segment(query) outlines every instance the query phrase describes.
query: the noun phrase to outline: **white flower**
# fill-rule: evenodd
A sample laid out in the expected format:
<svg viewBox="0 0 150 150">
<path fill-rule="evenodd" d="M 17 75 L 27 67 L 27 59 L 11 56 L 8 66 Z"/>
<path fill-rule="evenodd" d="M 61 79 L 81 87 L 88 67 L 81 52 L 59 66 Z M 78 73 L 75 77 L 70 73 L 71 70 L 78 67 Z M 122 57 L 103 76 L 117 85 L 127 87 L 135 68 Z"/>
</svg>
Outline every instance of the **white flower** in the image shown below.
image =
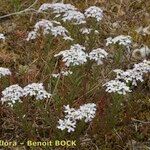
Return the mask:
<svg viewBox="0 0 150 150">
<path fill-rule="evenodd" d="M 87 62 L 87 58 L 89 58 L 91 60 L 95 60 L 99 66 L 99 64 L 102 64 L 102 59 L 106 58 L 108 54 L 105 50 L 100 48 L 96 49 L 95 49 L 88 54 L 83 51 L 85 51 L 85 47 L 82 46 L 78 44 L 73 44 L 75 45 L 71 46 L 70 50 L 68 50 L 62 51 L 55 55 L 53 56 L 55 57 L 62 56 L 62 61 L 66 63 L 64 64 L 68 67 L 72 65 L 73 66 L 83 64 L 86 62 Z"/>
<path fill-rule="evenodd" d="M 106 86 L 106 91 L 109 93 L 117 93 L 123 95 L 121 94 L 125 95 L 127 92 L 131 92 L 130 88 L 123 82 L 120 81 L 116 79 L 117 80 L 112 80 L 104 84 L 103 86 Z"/>
<path fill-rule="evenodd" d="M 42 28 L 42 31 L 43 35 L 50 34 L 50 32 L 53 36 L 58 37 L 56 36 L 61 36 L 64 38 L 62 39 L 69 40 L 73 40 L 72 38 L 68 36 L 69 32 L 64 27 L 60 25 L 60 22 L 55 21 L 51 21 L 43 19 L 42 20 L 36 23 L 34 27 L 34 30 L 29 33 L 28 36 L 26 40 L 28 41 L 34 39 L 36 39 L 39 34 L 39 30 L 40 32 Z M 58 26 L 53 26 L 56 24 Z"/>
<path fill-rule="evenodd" d="M 52 77 L 57 78 L 60 76 L 60 73 L 56 73 L 58 74 L 54 73 L 53 72 Z"/>
<path fill-rule="evenodd" d="M 62 26 L 55 26 L 57 27 L 53 27 L 51 30 L 52 35 L 56 36 L 54 37 L 60 36 L 64 37 L 65 40 L 68 40 L 66 39 L 70 40 L 74 40 L 72 38 L 68 36 L 69 32 L 66 30 L 67 29 Z"/>
<path fill-rule="evenodd" d="M 87 103 L 89 104 L 85 104 L 81 106 L 80 107 L 79 109 L 81 113 L 80 114 L 80 118 L 86 119 L 85 120 L 85 122 L 89 122 L 93 120 L 92 119 L 95 117 L 96 109 L 96 104 L 92 103 Z"/>
<path fill-rule="evenodd" d="M 90 60 L 95 60 L 96 61 L 98 65 L 103 64 L 102 59 L 107 57 L 108 53 L 103 49 L 99 48 L 92 50 L 89 54 L 88 56 Z"/>
<path fill-rule="evenodd" d="M 53 75 L 51 76 L 56 78 L 62 75 L 63 76 L 67 76 L 72 74 L 73 72 L 69 70 L 64 71 L 62 70 L 61 72 L 56 74 L 51 74 Z"/>
<path fill-rule="evenodd" d="M 42 20 L 36 23 L 34 27 L 34 31 L 37 32 L 41 29 L 43 29 L 43 33 L 44 35 L 49 33 L 53 26 L 53 23 L 52 22 L 48 20 L 42 19 Z"/>
<path fill-rule="evenodd" d="M 0 40 L 6 41 L 5 40 L 5 38 L 4 34 L 0 33 Z"/>
<path fill-rule="evenodd" d="M 53 22 L 52 22 L 48 20 L 43 19 L 39 21 L 35 24 L 34 29 L 33 31 L 29 32 L 28 36 L 26 40 L 28 41 L 34 39 L 36 39 L 39 34 L 38 32 L 42 29 L 44 35 L 48 34 L 52 28 L 53 26 Z"/>
<path fill-rule="evenodd" d="M 138 64 L 135 64 L 133 68 L 134 69 L 129 69 L 125 71 L 124 71 L 120 69 L 117 69 L 113 71 L 117 73 L 117 78 L 116 76 L 115 80 L 112 80 L 103 85 L 103 86 L 107 86 L 106 91 L 110 93 L 115 92 L 113 93 L 118 92 L 116 93 L 125 95 L 127 92 L 131 92 L 131 91 L 127 85 L 126 84 L 130 82 L 131 82 L 133 86 L 137 86 L 137 81 L 143 82 L 144 81 L 143 76 L 145 73 L 149 73 L 150 71 L 150 61 L 144 60 L 144 61 Z M 121 79 L 122 81 L 122 82 L 120 81 Z"/>
<path fill-rule="evenodd" d="M 55 21 L 51 21 L 44 19 L 43 19 L 39 21 L 35 24 L 34 28 L 34 32 L 38 33 L 37 32 L 41 29 L 43 30 L 43 33 L 44 35 L 49 33 L 54 26 L 54 24 L 59 25 L 60 25 L 60 22 Z"/>
<path fill-rule="evenodd" d="M 112 37 L 108 37 L 106 40 L 106 46 L 110 45 L 110 44 L 114 43 L 113 40 L 113 38 Z"/>
<path fill-rule="evenodd" d="M 31 31 L 30 33 L 29 31 L 28 37 L 26 39 L 27 41 L 36 39 L 37 37 L 37 32 L 33 31 Z"/>
<path fill-rule="evenodd" d="M 116 79 L 123 80 L 127 83 L 130 82 L 133 84 L 131 85 L 137 86 L 137 82 L 139 81 L 142 82 L 144 81 L 143 76 L 144 74 L 150 72 L 150 61 L 145 60 L 141 63 L 137 64 L 135 64 L 133 69 L 129 69 L 125 71 L 118 69 L 117 69 L 113 71 L 117 73 L 117 75 Z"/>
<path fill-rule="evenodd" d="M 69 33 L 68 32 L 64 27 L 60 26 L 55 26 L 57 27 L 53 27 L 51 31 L 52 31 L 52 35 L 56 36 L 55 37 L 59 35 L 61 36 L 65 36 L 64 37 L 68 35 L 65 35 Z"/>
<path fill-rule="evenodd" d="M 89 104 L 85 104 L 81 106 L 80 107 L 80 108 L 76 110 L 77 109 L 72 108 L 71 109 L 69 105 L 65 106 L 64 106 L 66 115 L 64 119 L 65 120 L 59 119 L 58 123 L 60 124 L 56 127 L 59 129 L 63 130 L 67 129 L 68 132 L 75 131 L 77 121 L 80 120 L 84 119 L 85 122 L 89 122 L 93 120 L 92 119 L 95 117 L 96 111 L 96 104 L 92 103 L 87 103 Z"/>
<path fill-rule="evenodd" d="M 92 30 L 92 29 L 84 27 L 85 28 L 81 28 L 80 31 L 82 34 L 90 34 Z"/>
<path fill-rule="evenodd" d="M 74 114 L 76 110 L 74 108 L 70 108 L 70 107 L 71 106 L 68 105 L 64 106 L 65 111 L 64 109 L 64 111 L 67 115 L 67 117 L 75 118 L 76 117 L 72 114 Z"/>
<path fill-rule="evenodd" d="M 76 119 L 74 115 L 75 113 L 75 109 L 74 108 L 70 108 L 70 106 L 68 106 L 70 105 L 64 106 L 65 110 L 64 112 L 67 114 L 64 119 L 65 120 L 59 119 L 58 123 L 60 124 L 56 127 L 59 129 L 63 130 L 67 129 L 68 132 L 75 131 L 76 125 Z"/>
<path fill-rule="evenodd" d="M 134 64 L 134 71 L 137 71 L 138 73 L 138 71 L 142 73 L 146 73 L 150 72 L 150 61 L 148 60 L 144 60 L 143 62 L 136 64 Z"/>
<path fill-rule="evenodd" d="M 74 39 L 69 36 L 67 36 L 63 37 L 64 40 L 68 40 L 73 41 Z"/>
<path fill-rule="evenodd" d="M 11 71 L 7 68 L 0 67 L 0 78 L 7 75 L 11 75 Z"/>
<path fill-rule="evenodd" d="M 98 30 L 94 30 L 90 28 L 89 28 L 84 27 L 80 29 L 80 32 L 83 34 L 90 34 L 93 30 L 95 34 L 99 34 L 99 31 Z"/>
<path fill-rule="evenodd" d="M 86 23 L 84 14 L 81 13 L 81 12 L 73 10 L 72 10 L 65 12 L 65 13 L 62 17 L 62 19 L 64 22 L 69 21 L 71 21 L 75 24 L 82 24 Z"/>
<path fill-rule="evenodd" d="M 51 3 L 45 3 L 41 5 L 39 9 L 39 12 L 44 11 L 50 9 L 54 12 L 52 13 L 61 14 L 59 13 L 64 13 L 70 10 L 76 10 L 76 9 L 73 5 L 69 4 L 57 3 L 49 4 Z"/>
<path fill-rule="evenodd" d="M 4 102 L 8 101 L 9 103 L 7 104 L 13 105 L 11 104 L 17 102 L 15 101 L 20 101 L 20 99 L 23 95 L 23 89 L 17 84 L 13 85 L 12 85 L 6 88 L 6 89 L 2 91 L 2 96 L 1 101 Z"/>
<path fill-rule="evenodd" d="M 29 96 L 27 95 L 32 96 L 36 96 L 34 97 L 38 100 L 47 99 L 45 98 L 50 98 L 51 94 L 45 91 L 44 86 L 43 88 L 43 83 L 34 83 L 30 84 L 23 88 L 24 92 L 23 93 L 24 96 Z"/>
<path fill-rule="evenodd" d="M 58 123 L 60 124 L 57 126 L 58 129 L 63 130 L 67 129 L 68 133 L 73 132 L 75 131 L 76 125 L 76 121 L 74 120 L 69 119 L 71 118 L 67 118 L 63 120 L 59 119 Z"/>
<path fill-rule="evenodd" d="M 61 71 L 61 73 L 63 76 L 67 76 L 73 74 L 73 72 L 69 70 L 67 71 Z"/>
<path fill-rule="evenodd" d="M 101 8 L 94 6 L 92 6 L 88 8 L 84 11 L 86 12 L 84 13 L 87 18 L 90 18 L 88 17 L 93 18 L 94 18 L 98 21 L 102 20 L 103 16 L 103 10 Z"/>
<path fill-rule="evenodd" d="M 111 45 L 109 44 L 114 44 L 118 43 L 120 45 L 129 46 L 132 42 L 131 38 L 132 39 L 130 36 L 118 35 L 120 36 L 118 36 L 114 38 L 110 37 L 106 39 L 107 43 L 106 41 L 106 46 Z"/>
<path fill-rule="evenodd" d="M 126 83 L 131 82 L 133 86 L 134 85 L 137 85 L 137 81 L 140 80 L 142 82 L 143 81 L 142 74 L 140 72 L 136 72 L 135 70 L 135 72 L 131 69 L 129 69 L 126 71 L 119 70 L 121 71 L 117 70 L 119 71 L 115 70 L 114 70 L 117 74 L 116 80 L 117 79 L 121 79 L 125 81 Z"/>
<path fill-rule="evenodd" d="M 87 61 L 87 54 L 83 51 L 85 51 L 85 47 L 82 46 L 78 44 L 74 44 L 69 50 L 65 50 L 58 53 L 59 54 L 54 55 L 54 57 L 62 56 L 62 61 L 66 63 L 64 64 L 69 67 L 69 66 L 74 65 L 72 66 L 83 64 Z"/>
<path fill-rule="evenodd" d="M 17 101 L 21 102 L 21 98 L 23 97 L 32 96 L 36 96 L 34 97 L 38 100 L 41 100 L 46 98 L 50 98 L 51 94 L 45 91 L 45 90 L 42 83 L 33 83 L 31 84 L 30 84 L 23 88 L 18 85 L 19 84 L 12 85 L 8 87 L 4 90 L 2 92 L 2 96 L 1 101 L 3 102 L 8 101 L 8 105 L 9 103 L 12 107 L 12 104 L 16 102 Z"/>
</svg>

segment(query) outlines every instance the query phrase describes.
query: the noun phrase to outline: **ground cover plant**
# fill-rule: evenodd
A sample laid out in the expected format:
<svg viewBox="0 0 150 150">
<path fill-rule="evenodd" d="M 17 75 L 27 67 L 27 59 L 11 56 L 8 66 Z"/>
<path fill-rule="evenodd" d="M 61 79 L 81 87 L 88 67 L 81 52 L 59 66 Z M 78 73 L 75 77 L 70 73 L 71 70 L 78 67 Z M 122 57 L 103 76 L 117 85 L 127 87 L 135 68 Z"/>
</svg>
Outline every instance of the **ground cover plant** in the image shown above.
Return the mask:
<svg viewBox="0 0 150 150">
<path fill-rule="evenodd" d="M 43 149 L 48 150 L 70 149 L 79 150 L 145 150 L 150 149 L 150 61 L 150 1 L 138 0 L 133 1 L 127 0 L 66 0 L 62 1 L 40 0 L 14 0 L 10 1 L 2 0 L 0 2 L 0 149 L 21 150 L 32 149 L 39 150 Z M 56 144 L 46 145 L 30 146 L 27 144 L 29 140 L 34 142 L 46 142 L 51 141 Z M 71 146 L 65 145 L 57 145 L 55 141 L 66 141 L 73 140 L 76 144 Z M 17 146 L 8 145 L 4 147 L 3 142 L 17 142 Z"/>
</svg>

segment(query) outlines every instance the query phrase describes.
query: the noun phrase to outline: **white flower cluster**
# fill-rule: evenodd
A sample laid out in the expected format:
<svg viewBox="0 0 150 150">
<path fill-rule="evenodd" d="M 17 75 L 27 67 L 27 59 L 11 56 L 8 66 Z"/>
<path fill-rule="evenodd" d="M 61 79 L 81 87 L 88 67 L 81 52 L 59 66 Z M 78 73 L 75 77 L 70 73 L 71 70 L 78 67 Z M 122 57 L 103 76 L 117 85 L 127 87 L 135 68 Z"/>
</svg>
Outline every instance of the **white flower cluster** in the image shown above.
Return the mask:
<svg viewBox="0 0 150 150">
<path fill-rule="evenodd" d="M 129 69 L 126 71 L 121 70 L 117 69 L 119 70 L 114 70 L 117 74 L 117 79 L 122 79 L 127 83 L 131 82 L 133 84 L 131 85 L 137 86 L 137 81 L 139 81 L 143 82 L 144 81 L 142 75 L 142 73 L 140 72 L 135 71 L 134 69 L 132 70 L 133 69 Z"/>
<path fill-rule="evenodd" d="M 106 46 L 111 45 L 109 44 L 114 44 L 118 43 L 120 45 L 129 46 L 132 42 L 132 38 L 129 36 L 120 35 L 114 38 L 110 37 L 106 39 L 107 43 L 106 41 Z"/>
<path fill-rule="evenodd" d="M 45 90 L 43 86 L 43 83 L 33 83 L 31 84 L 30 84 L 24 87 L 23 91 L 24 89 L 24 92 L 23 93 L 25 97 L 29 95 L 30 96 L 36 96 L 34 97 L 38 100 L 47 99 L 45 98 L 50 98 L 51 94 L 46 91 Z"/>
<path fill-rule="evenodd" d="M 3 40 L 4 42 L 5 38 L 4 34 L 0 33 L 0 40 Z"/>
<path fill-rule="evenodd" d="M 103 85 L 104 86 L 106 86 L 106 92 L 111 93 L 117 93 L 123 95 L 121 94 L 125 95 L 127 92 L 131 92 L 131 91 L 127 85 L 125 83 L 118 80 L 112 80 Z"/>
<path fill-rule="evenodd" d="M 102 64 L 102 59 L 107 57 L 108 53 L 103 49 L 100 48 L 92 50 L 89 54 L 84 52 L 85 51 L 85 47 L 82 46 L 78 44 L 73 44 L 75 45 L 71 46 L 70 50 L 68 50 L 62 51 L 55 55 L 53 56 L 55 57 L 62 56 L 62 59 L 64 63 L 65 61 L 65 65 L 68 67 L 72 65 L 75 66 L 75 65 L 79 65 L 83 64 L 87 62 L 87 58 L 91 59 L 89 60 L 95 60 L 99 66 L 99 64 Z"/>
<path fill-rule="evenodd" d="M 51 3 L 46 3 L 40 6 L 42 7 L 39 8 L 39 12 L 41 12 L 49 9 L 53 11 L 54 14 L 56 14 L 56 18 L 61 16 L 61 17 L 64 22 L 69 21 L 73 22 L 75 24 L 82 24 L 86 23 L 86 18 L 94 18 L 98 21 L 102 20 L 103 16 L 103 10 L 102 12 L 101 8 L 94 6 L 92 6 L 85 10 L 85 13 L 82 13 L 75 8 L 74 6 L 70 4 L 57 3 L 49 4 Z"/>
<path fill-rule="evenodd" d="M 0 78 L 7 75 L 11 75 L 11 71 L 7 68 L 0 67 Z"/>
<path fill-rule="evenodd" d="M 69 66 L 74 65 L 72 66 L 83 64 L 87 61 L 87 56 L 85 52 L 83 51 L 85 51 L 85 47 L 82 46 L 78 44 L 74 44 L 69 50 L 65 50 L 58 53 L 59 54 L 54 55 L 54 57 L 62 56 L 62 59 L 64 63 L 65 61 L 65 65 L 69 67 Z"/>
<path fill-rule="evenodd" d="M 68 70 L 64 71 L 63 70 L 59 73 L 54 73 L 53 72 L 52 77 L 56 78 L 60 76 L 67 76 L 73 74 L 73 72 L 69 70 L 67 71 Z"/>
<path fill-rule="evenodd" d="M 127 91 L 128 92 L 132 92 L 131 91 L 127 85 L 130 82 L 133 86 L 137 86 L 137 82 L 139 81 L 142 82 L 144 81 L 143 76 L 145 73 L 149 73 L 150 71 L 150 61 L 145 60 L 142 62 L 134 65 L 133 69 L 129 69 L 125 71 L 124 71 L 120 69 L 117 69 L 113 71 L 117 73 L 117 78 L 116 76 L 115 80 L 112 80 L 103 85 L 107 87 L 106 91 L 110 93 L 115 92 L 119 93 L 117 94 L 121 94 L 125 95 Z"/>
<path fill-rule="evenodd" d="M 64 22 L 68 21 L 72 21 L 75 25 L 78 24 L 76 25 L 81 24 L 82 24 L 86 23 L 84 14 L 78 11 L 72 10 L 66 12 L 65 13 L 62 17 L 62 19 Z"/>
<path fill-rule="evenodd" d="M 45 19 L 42 19 L 42 20 L 36 23 L 34 27 L 34 31 L 37 32 L 41 29 L 45 30 L 44 31 L 43 33 L 44 35 L 49 33 L 49 32 L 53 27 L 53 22 Z"/>
<path fill-rule="evenodd" d="M 36 96 L 35 97 L 37 100 L 41 100 L 46 98 L 50 98 L 51 94 L 45 91 L 45 90 L 42 83 L 34 83 L 30 84 L 26 86 L 23 88 L 18 85 L 19 84 L 12 85 L 8 87 L 2 91 L 2 96 L 1 101 L 3 102 L 8 101 L 9 103 L 7 104 L 15 103 L 17 100 L 20 101 L 22 97 L 32 96 Z"/>
<path fill-rule="evenodd" d="M 71 40 L 72 42 L 73 39 L 67 35 L 70 33 L 66 30 L 67 29 L 62 26 L 55 26 L 57 27 L 53 27 L 51 30 L 53 36 L 57 37 L 58 36 L 62 36 L 63 38 L 63 39 L 67 40 Z"/>
<path fill-rule="evenodd" d="M 17 84 L 13 85 L 12 85 L 8 87 L 4 90 L 3 89 L 2 94 L 3 97 L 1 99 L 2 103 L 6 102 L 7 101 L 9 102 L 7 103 L 11 105 L 11 103 L 14 103 L 19 100 L 20 102 L 20 99 L 23 95 L 23 89 Z"/>
<path fill-rule="evenodd" d="M 51 21 L 43 19 L 42 20 L 36 23 L 34 27 L 34 30 L 30 32 L 29 32 L 28 36 L 26 40 L 28 41 L 31 40 L 36 39 L 39 34 L 40 29 L 44 30 L 43 31 L 43 35 L 49 34 L 50 32 L 53 36 L 57 37 L 55 36 L 61 36 L 66 40 L 71 40 L 73 39 L 68 36 L 69 32 L 63 27 L 61 26 L 59 22 L 55 21 Z M 56 24 L 59 26 L 54 26 L 54 24 Z"/>
<path fill-rule="evenodd" d="M 98 30 L 94 30 L 90 28 L 88 28 L 84 27 L 80 29 L 80 31 L 81 33 L 86 35 L 91 33 L 93 30 L 95 34 L 98 34 L 99 33 Z"/>
<path fill-rule="evenodd" d="M 52 22 L 48 20 L 42 19 L 42 20 L 36 23 L 34 27 L 34 30 L 30 32 L 29 32 L 28 36 L 26 40 L 28 41 L 34 39 L 36 39 L 39 34 L 38 32 L 41 28 L 43 31 L 43 33 L 44 35 L 49 33 L 53 26 L 53 23 Z"/>
<path fill-rule="evenodd" d="M 104 49 L 98 48 L 93 50 L 89 53 L 89 55 L 88 56 L 90 60 L 95 60 L 96 61 L 98 65 L 103 64 L 102 59 L 106 58 L 108 54 Z"/>
<path fill-rule="evenodd" d="M 81 27 L 80 32 L 83 34 L 90 34 L 92 30 L 91 28 L 84 28 L 86 27 L 82 28 Z"/>
<path fill-rule="evenodd" d="M 85 13 L 80 13 L 82 12 L 75 10 L 77 9 L 71 10 L 66 11 L 62 17 L 62 19 L 64 22 L 68 21 L 72 21 L 73 23 L 78 25 L 79 24 L 85 24 L 86 22 L 86 18 L 92 17 L 90 18 L 96 18 L 97 22 L 98 21 L 102 20 L 103 16 L 103 11 L 99 8 L 95 6 L 92 6 L 85 10 Z"/>
<path fill-rule="evenodd" d="M 103 10 L 101 8 L 94 6 L 92 6 L 86 9 L 84 14 L 86 14 L 84 15 L 88 18 L 91 17 L 89 18 L 94 18 L 98 21 L 101 21 L 103 17 Z"/>
<path fill-rule="evenodd" d="M 49 3 L 41 5 L 40 9 L 39 7 L 39 12 L 50 9 L 51 11 L 52 9 L 53 13 L 58 14 L 55 16 L 56 18 L 61 16 L 63 21 L 65 22 L 67 21 L 71 21 L 75 24 L 80 24 L 85 23 L 85 18 L 84 14 L 76 10 L 78 9 L 76 8 L 72 5 L 70 4 L 56 3 L 50 4 Z"/>
<path fill-rule="evenodd" d="M 73 5 L 69 4 L 57 3 L 51 3 L 53 4 L 47 3 L 45 3 L 41 5 L 38 11 L 40 12 L 48 10 L 48 9 L 53 10 L 53 13 L 60 14 L 60 13 L 64 13 L 70 10 L 76 10 L 76 9 Z"/>
<path fill-rule="evenodd" d="M 117 74 L 117 75 L 116 79 L 121 80 L 123 80 L 127 83 L 131 82 L 133 86 L 137 86 L 137 82 L 139 81 L 142 82 L 144 81 L 143 76 L 144 74 L 150 72 L 150 61 L 145 60 L 142 62 L 134 65 L 133 69 L 129 69 L 125 71 L 119 69 L 115 70 L 114 70 Z"/>
<path fill-rule="evenodd" d="M 92 103 L 87 103 L 89 104 L 85 104 L 81 106 L 80 107 L 80 108 L 76 110 L 77 109 L 71 108 L 68 106 L 70 105 L 64 106 L 65 110 L 64 112 L 67 114 L 64 119 L 65 120 L 59 119 L 58 123 L 60 124 L 56 127 L 59 129 L 63 130 L 67 129 L 68 132 L 72 132 L 75 131 L 77 121 L 80 120 L 84 119 L 85 122 L 89 122 L 93 120 L 92 119 L 95 117 L 96 111 L 96 104 Z"/>
<path fill-rule="evenodd" d="M 25 39 L 28 41 L 33 40 L 37 38 L 38 33 L 34 31 L 32 31 L 28 33 L 28 37 Z"/>
</svg>

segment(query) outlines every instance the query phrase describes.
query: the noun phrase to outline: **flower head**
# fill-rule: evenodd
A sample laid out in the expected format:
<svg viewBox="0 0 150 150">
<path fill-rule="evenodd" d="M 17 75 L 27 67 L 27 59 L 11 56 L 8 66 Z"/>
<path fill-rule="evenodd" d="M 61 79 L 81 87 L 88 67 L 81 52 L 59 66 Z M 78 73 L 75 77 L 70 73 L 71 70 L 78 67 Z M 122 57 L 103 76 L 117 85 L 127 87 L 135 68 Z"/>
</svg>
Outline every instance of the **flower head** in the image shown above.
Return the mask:
<svg viewBox="0 0 150 150">
<path fill-rule="evenodd" d="M 75 24 L 82 24 L 86 23 L 84 14 L 81 13 L 81 12 L 73 10 L 68 10 L 70 11 L 65 12 L 63 16 L 62 15 L 62 19 L 64 22 L 69 21 L 73 22 Z"/>
<path fill-rule="evenodd" d="M 75 120 L 71 120 L 71 118 L 65 118 L 64 120 L 60 119 L 59 119 L 58 123 L 60 124 L 57 126 L 58 129 L 63 130 L 67 129 L 68 132 L 71 133 L 69 132 L 74 132 L 76 127 L 76 121 Z"/>
<path fill-rule="evenodd" d="M 12 85 L 6 88 L 6 89 L 2 91 L 2 96 L 1 101 L 3 102 L 7 102 L 8 101 L 11 106 L 13 102 L 14 104 L 16 101 L 20 101 L 20 99 L 23 95 L 23 89 L 17 84 L 13 85 Z"/>
<path fill-rule="evenodd" d="M 137 82 L 139 81 L 142 82 L 144 81 L 143 76 L 144 74 L 150 72 L 150 61 L 144 60 L 143 62 L 136 64 L 134 64 L 134 68 L 133 69 L 129 69 L 125 71 L 118 69 L 117 69 L 113 71 L 117 73 L 117 75 L 116 79 L 125 81 L 127 83 L 131 82 L 133 84 L 131 85 L 137 86 Z"/>
<path fill-rule="evenodd" d="M 109 81 L 102 86 L 106 86 L 106 91 L 109 93 L 117 93 L 123 95 L 121 94 L 125 95 L 127 92 L 131 92 L 130 88 L 123 82 L 120 81 L 116 79 L 117 80 L 113 80 Z"/>
<path fill-rule="evenodd" d="M 130 36 L 118 35 L 120 36 L 118 36 L 114 38 L 110 37 L 105 40 L 107 41 L 106 46 L 107 46 L 111 44 L 115 44 L 118 43 L 120 45 L 129 46 L 132 42 L 131 38 L 132 39 Z"/>
<path fill-rule="evenodd" d="M 55 26 L 57 27 L 53 27 L 51 30 L 52 35 L 56 37 L 58 36 L 62 36 L 65 40 L 69 39 L 67 40 L 74 40 L 72 38 L 68 36 L 69 32 L 66 30 L 67 29 L 62 26 Z"/>
<path fill-rule="evenodd" d="M 89 104 L 85 104 L 81 106 L 80 105 L 79 111 L 80 109 L 80 118 L 86 119 L 85 120 L 85 122 L 89 122 L 93 120 L 92 119 L 95 117 L 96 109 L 96 104 L 92 103 L 87 103 Z"/>
<path fill-rule="evenodd" d="M 69 67 L 71 65 L 75 66 L 76 65 L 84 64 L 87 60 L 87 54 L 83 51 L 85 51 L 85 47 L 82 46 L 78 44 L 74 44 L 69 50 L 62 51 L 55 55 L 54 55 L 55 57 L 62 56 L 62 61 L 66 63 L 64 64 Z"/>
<path fill-rule="evenodd" d="M 49 4 L 51 3 L 45 3 L 41 5 L 39 9 L 39 12 L 48 10 L 49 9 L 53 11 L 53 13 L 60 14 L 60 13 L 64 13 L 70 10 L 76 10 L 76 9 L 73 5 L 69 4 L 57 3 Z"/>
<path fill-rule="evenodd" d="M 36 39 L 37 37 L 37 32 L 35 31 L 31 31 L 30 33 L 29 31 L 28 37 L 26 39 L 27 41 Z"/>
<path fill-rule="evenodd" d="M 73 74 L 73 72 L 69 70 L 65 70 L 67 71 L 63 70 L 59 73 L 54 73 L 53 72 L 52 77 L 58 78 L 56 77 L 63 76 L 67 76 Z"/>
<path fill-rule="evenodd" d="M 29 96 L 27 95 L 32 96 L 36 96 L 34 97 L 38 100 L 47 99 L 45 98 L 50 98 L 51 94 L 45 91 L 45 90 L 42 83 L 34 83 L 30 84 L 23 88 L 24 92 L 23 90 L 23 95 L 25 96 Z"/>
<path fill-rule="evenodd" d="M 5 38 L 4 34 L 0 33 L 0 40 L 6 41 L 5 40 Z"/>
<path fill-rule="evenodd" d="M 7 75 L 11 75 L 11 71 L 7 68 L 0 67 L 0 78 Z"/>
<path fill-rule="evenodd" d="M 36 23 L 34 27 L 34 31 L 37 32 L 41 29 L 43 29 L 43 33 L 44 35 L 50 33 L 48 32 L 52 29 L 53 25 L 53 22 L 52 22 L 48 20 L 42 19 L 42 20 Z"/>
<path fill-rule="evenodd" d="M 124 71 L 120 69 L 116 69 L 113 71 L 117 73 L 117 78 L 116 76 L 115 80 L 112 80 L 104 84 L 105 85 L 102 85 L 107 87 L 106 90 L 107 92 L 112 93 L 112 92 L 125 95 L 127 92 L 131 92 L 130 88 L 127 85 L 130 81 L 133 86 L 137 86 L 137 82 L 139 81 L 142 82 L 144 81 L 143 76 L 145 73 L 149 73 L 150 71 L 150 61 L 144 60 L 143 62 L 136 64 L 135 63 L 133 69 L 129 69 L 125 71 Z"/>
<path fill-rule="evenodd" d="M 82 34 L 90 34 L 92 30 L 92 29 L 84 27 L 85 28 L 81 28 L 80 31 Z"/>
<path fill-rule="evenodd" d="M 106 58 L 108 54 L 104 49 L 98 48 L 93 50 L 89 53 L 89 55 L 88 56 L 90 60 L 95 60 L 96 61 L 98 65 L 103 63 L 102 60 L 102 59 Z"/>
<path fill-rule="evenodd" d="M 101 21 L 103 17 L 103 10 L 101 8 L 94 6 L 92 6 L 86 9 L 84 14 L 86 14 L 84 15 L 88 18 L 91 17 L 89 18 L 94 18 L 98 21 Z"/>
<path fill-rule="evenodd" d="M 60 23 L 56 21 L 51 21 L 43 19 L 42 20 L 36 23 L 34 27 L 34 30 L 30 32 L 29 32 L 28 36 L 26 40 L 28 41 L 34 39 L 36 39 L 39 34 L 39 31 L 42 30 L 43 35 L 46 35 L 51 33 L 52 35 L 56 37 L 59 36 L 63 37 L 63 39 L 68 40 L 73 40 L 72 38 L 68 36 L 69 32 L 68 33 L 67 29 L 60 25 Z M 55 26 L 56 25 L 58 26 Z"/>
<path fill-rule="evenodd" d="M 60 124 L 56 127 L 59 129 L 63 130 L 67 129 L 68 132 L 75 131 L 77 121 L 80 120 L 84 119 L 85 122 L 89 122 L 93 120 L 92 119 L 95 117 L 96 109 L 96 104 L 92 103 L 87 103 L 89 104 L 85 104 L 79 107 L 81 108 L 77 109 L 71 108 L 70 107 L 69 105 L 65 106 L 64 106 L 66 115 L 64 119 L 65 120 L 59 119 L 58 123 Z"/>
</svg>

